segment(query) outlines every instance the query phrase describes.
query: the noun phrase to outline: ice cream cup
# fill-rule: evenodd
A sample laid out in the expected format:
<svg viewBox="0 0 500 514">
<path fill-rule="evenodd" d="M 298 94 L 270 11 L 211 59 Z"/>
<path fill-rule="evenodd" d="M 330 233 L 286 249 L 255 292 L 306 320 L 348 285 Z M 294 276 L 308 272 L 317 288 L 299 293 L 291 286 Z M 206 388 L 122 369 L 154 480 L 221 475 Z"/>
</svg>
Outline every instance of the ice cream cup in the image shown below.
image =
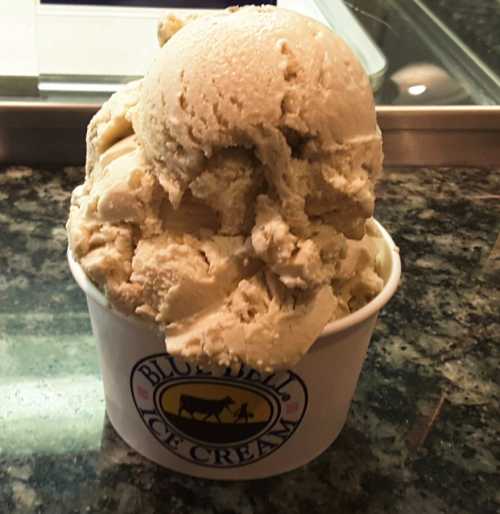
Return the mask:
<svg viewBox="0 0 500 514">
<path fill-rule="evenodd" d="M 86 295 L 93 330 L 97 339 L 108 416 L 115 429 L 130 446 L 149 459 L 167 468 L 196 477 L 229 480 L 258 479 L 282 473 L 304 465 L 324 451 L 337 437 L 345 422 L 378 314 L 397 289 L 401 269 L 398 249 L 382 225 L 376 224 L 382 236 L 382 267 L 385 286 L 376 298 L 353 314 L 328 324 L 321 335 L 301 361 L 292 369 L 265 375 L 245 366 L 236 372 L 229 369 L 222 373 L 212 373 L 166 353 L 164 339 L 154 328 L 133 317 L 128 317 L 112 309 L 104 296 L 90 281 L 68 251 L 69 265 L 75 279 Z"/>
</svg>

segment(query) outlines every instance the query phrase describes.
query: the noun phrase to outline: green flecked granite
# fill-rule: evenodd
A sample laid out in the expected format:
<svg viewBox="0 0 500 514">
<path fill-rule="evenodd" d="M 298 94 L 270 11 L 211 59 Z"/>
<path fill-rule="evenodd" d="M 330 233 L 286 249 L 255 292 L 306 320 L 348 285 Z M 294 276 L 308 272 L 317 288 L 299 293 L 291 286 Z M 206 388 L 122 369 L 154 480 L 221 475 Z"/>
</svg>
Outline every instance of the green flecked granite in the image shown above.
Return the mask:
<svg viewBox="0 0 500 514">
<path fill-rule="evenodd" d="M 309 465 L 280 477 L 255 482 L 225 483 L 192 479 L 162 469 L 140 457 L 123 442 L 106 420 L 98 364 L 84 298 L 66 269 L 64 225 L 70 192 L 83 178 L 81 168 L 39 169 L 12 166 L 0 168 L 0 513 L 263 513 L 468 513 L 494 514 L 500 510 L 500 238 L 500 172 L 496 170 L 461 169 L 421 169 L 387 170 L 379 186 L 377 218 L 387 227 L 402 251 L 403 277 L 401 288 L 379 319 L 346 427 L 332 447 Z"/>
</svg>

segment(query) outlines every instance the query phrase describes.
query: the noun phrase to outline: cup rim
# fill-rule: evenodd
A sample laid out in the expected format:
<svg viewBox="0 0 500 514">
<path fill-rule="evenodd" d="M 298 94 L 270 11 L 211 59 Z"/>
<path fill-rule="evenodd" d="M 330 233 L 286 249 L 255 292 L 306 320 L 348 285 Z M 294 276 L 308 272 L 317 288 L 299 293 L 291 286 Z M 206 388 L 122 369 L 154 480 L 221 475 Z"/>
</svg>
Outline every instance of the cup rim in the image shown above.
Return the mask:
<svg viewBox="0 0 500 514">
<path fill-rule="evenodd" d="M 327 324 L 318 338 L 318 341 L 322 339 L 344 331 L 363 322 L 379 312 L 394 294 L 398 287 L 401 273 L 401 262 L 398 248 L 387 231 L 377 220 L 373 219 L 387 249 L 390 260 L 390 272 L 383 289 L 368 303 L 351 314 Z M 76 282 L 86 295 L 103 307 L 124 320 L 145 329 L 158 331 L 158 327 L 154 323 L 145 321 L 134 315 L 127 315 L 114 308 L 103 293 L 97 288 L 87 276 L 79 263 L 74 260 L 69 245 L 66 253 L 70 270 Z"/>
<path fill-rule="evenodd" d="M 388 250 L 388 258 L 390 258 L 390 270 L 389 275 L 381 291 L 368 303 L 347 316 L 331 322 L 326 325 L 318 339 L 342 332 L 347 329 L 360 324 L 380 311 L 389 301 L 395 293 L 399 285 L 401 273 L 401 262 L 399 250 L 388 232 L 377 220 L 373 220 Z"/>
</svg>

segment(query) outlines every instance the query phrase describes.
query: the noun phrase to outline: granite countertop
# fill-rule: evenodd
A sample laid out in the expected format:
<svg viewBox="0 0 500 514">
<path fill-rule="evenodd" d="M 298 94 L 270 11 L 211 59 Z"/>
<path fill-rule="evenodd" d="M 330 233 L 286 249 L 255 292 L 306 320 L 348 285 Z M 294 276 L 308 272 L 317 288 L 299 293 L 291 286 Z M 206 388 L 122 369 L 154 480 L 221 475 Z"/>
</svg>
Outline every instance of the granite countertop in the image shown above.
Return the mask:
<svg viewBox="0 0 500 514">
<path fill-rule="evenodd" d="M 65 257 L 66 243 L 64 225 L 70 192 L 83 178 L 81 168 L 40 169 L 12 166 L 0 169 L 0 513 L 275 513 L 469 513 L 494 514 L 500 510 L 500 310 L 500 173 L 496 170 L 462 169 L 387 169 L 379 188 L 377 215 L 400 247 L 403 263 L 403 285 L 380 317 L 346 426 L 338 439 L 324 454 L 303 468 L 275 478 L 250 482 L 228 483 L 197 480 L 164 470 L 140 457 L 123 442 L 106 420 L 96 352 L 83 296 L 68 273 Z"/>
</svg>

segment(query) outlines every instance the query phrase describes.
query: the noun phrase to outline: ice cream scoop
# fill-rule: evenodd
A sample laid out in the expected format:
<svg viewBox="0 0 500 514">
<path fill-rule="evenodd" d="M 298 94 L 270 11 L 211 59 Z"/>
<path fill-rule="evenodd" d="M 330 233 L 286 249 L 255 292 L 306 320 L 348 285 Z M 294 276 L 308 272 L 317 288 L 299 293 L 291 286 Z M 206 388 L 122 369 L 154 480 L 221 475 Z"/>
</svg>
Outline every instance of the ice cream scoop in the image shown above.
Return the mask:
<svg viewBox="0 0 500 514">
<path fill-rule="evenodd" d="M 174 205 L 179 204 L 184 194 L 215 159 L 222 160 L 226 149 L 236 149 L 256 162 L 251 168 L 255 175 L 264 176 L 269 196 L 278 202 L 280 211 L 293 230 L 307 235 L 310 217 L 330 215 L 332 221 L 338 220 L 338 228 L 347 235 L 360 237 L 364 220 L 372 215 L 374 202 L 373 183 L 382 168 L 381 137 L 376 122 L 373 98 L 368 79 L 359 62 L 343 40 L 321 24 L 290 11 L 263 6 L 227 11 L 222 14 L 196 19 L 174 34 L 162 48 L 144 82 L 135 120 L 136 131 L 159 179 Z"/>
<path fill-rule="evenodd" d="M 88 128 L 86 180 L 73 194 L 68 227 L 70 249 L 91 280 L 104 290 L 114 307 L 156 323 L 165 334 L 167 351 L 202 364 L 237 366 L 242 363 L 265 371 L 292 366 L 307 351 L 327 323 L 365 304 L 381 290 L 383 282 L 377 269 L 377 233 L 369 228 L 374 206 L 374 185 L 382 167 L 382 147 L 369 80 L 352 52 L 343 41 L 323 25 L 291 11 L 265 6 L 234 9 L 177 23 L 172 17 L 160 26 L 161 50 L 147 75 L 113 96 L 94 117 Z"/>
</svg>

